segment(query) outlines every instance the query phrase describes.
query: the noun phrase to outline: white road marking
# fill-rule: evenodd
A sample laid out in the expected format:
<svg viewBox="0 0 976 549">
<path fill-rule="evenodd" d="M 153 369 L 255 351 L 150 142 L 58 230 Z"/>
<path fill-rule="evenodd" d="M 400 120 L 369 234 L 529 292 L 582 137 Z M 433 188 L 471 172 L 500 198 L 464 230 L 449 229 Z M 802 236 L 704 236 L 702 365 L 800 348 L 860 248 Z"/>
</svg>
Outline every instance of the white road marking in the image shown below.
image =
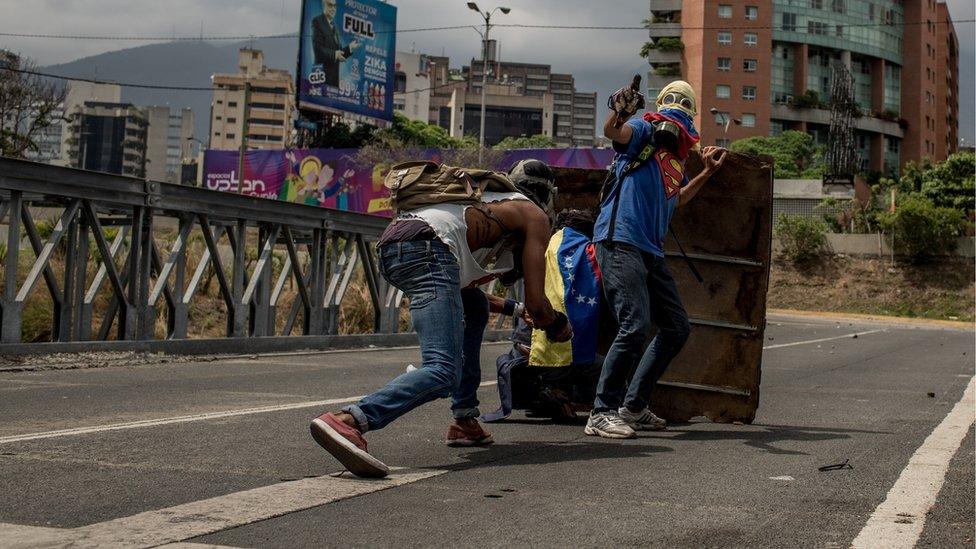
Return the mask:
<svg viewBox="0 0 976 549">
<path fill-rule="evenodd" d="M 210 420 L 249 415 L 328 406 L 340 404 L 352 403 L 362 399 L 364 395 L 317 401 L 310 401 L 243 409 L 211 412 L 199 414 L 137 421 L 50 431 L 0 437 L 0 444 L 4 444 L 60 437 L 100 433 L 110 431 L 115 431 Z M 481 387 L 496 385 L 498 381 L 483 381 Z"/>
<path fill-rule="evenodd" d="M 0 437 L 0 444 L 4 444 L 59 437 L 92 434 L 110 431 L 115 431 L 201 421 L 298 409 L 320 407 L 355 402 L 364 397 L 359 396 L 327 400 L 302 402 L 245 409 L 212 412 L 200 414 L 174 417 L 77 428 Z M 831 337 L 780 344 L 764 346 L 764 350 L 810 344 L 872 334 L 887 331 L 883 329 L 879 329 Z M 483 381 L 481 387 L 496 385 L 498 381 Z"/>
<path fill-rule="evenodd" d="M 763 349 L 766 350 L 789 347 L 844 339 L 851 339 L 855 335 L 859 337 L 865 335 L 883 332 L 888 330 L 882 329 L 873 330 L 853 333 L 849 333 L 844 335 L 830 337 L 803 341 L 764 346 Z"/>
<path fill-rule="evenodd" d="M 858 536 L 852 543 L 853 548 L 913 548 L 920 538 L 928 512 L 933 506 L 944 483 L 950 461 L 962 443 L 974 421 L 976 410 L 976 378 L 971 378 L 962 398 L 916 451 L 883 502 L 875 510 Z"/>
<path fill-rule="evenodd" d="M 3 543 L 4 548 L 49 547 L 91 548 L 98 547 L 151 547 L 172 543 L 343 500 L 396 487 L 445 474 L 445 470 L 421 471 L 395 473 L 382 480 L 364 480 L 349 476 L 325 476 L 281 483 L 193 502 L 72 529 L 33 528 L 14 525 L 0 525 L 0 534 L 4 534 Z"/>
<path fill-rule="evenodd" d="M 795 479 L 794 477 L 787 475 L 783 475 L 785 476 L 781 476 L 769 477 L 770 480 L 783 481 L 794 481 Z"/>
</svg>

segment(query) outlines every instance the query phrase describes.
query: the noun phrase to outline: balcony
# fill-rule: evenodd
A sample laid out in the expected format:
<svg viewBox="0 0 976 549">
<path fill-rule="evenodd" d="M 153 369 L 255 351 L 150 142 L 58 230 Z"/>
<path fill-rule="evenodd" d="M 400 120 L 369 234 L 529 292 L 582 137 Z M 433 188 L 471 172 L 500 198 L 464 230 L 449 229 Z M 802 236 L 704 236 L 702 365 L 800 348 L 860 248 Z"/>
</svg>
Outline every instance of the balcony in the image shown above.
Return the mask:
<svg viewBox="0 0 976 549">
<path fill-rule="evenodd" d="M 682 33 L 682 27 L 681 23 L 653 23 L 648 26 L 649 38 L 680 37 Z"/>
<path fill-rule="evenodd" d="M 650 0 L 650 12 L 662 12 L 681 11 L 682 7 L 682 0 Z"/>
<path fill-rule="evenodd" d="M 772 104 L 770 117 L 773 119 L 797 122 L 805 122 L 829 126 L 831 115 L 831 110 L 816 108 L 807 108 L 799 109 L 779 104 Z M 867 132 L 883 134 L 889 136 L 900 138 L 904 138 L 904 132 L 898 123 L 866 115 L 852 120 L 855 129 Z"/>
</svg>

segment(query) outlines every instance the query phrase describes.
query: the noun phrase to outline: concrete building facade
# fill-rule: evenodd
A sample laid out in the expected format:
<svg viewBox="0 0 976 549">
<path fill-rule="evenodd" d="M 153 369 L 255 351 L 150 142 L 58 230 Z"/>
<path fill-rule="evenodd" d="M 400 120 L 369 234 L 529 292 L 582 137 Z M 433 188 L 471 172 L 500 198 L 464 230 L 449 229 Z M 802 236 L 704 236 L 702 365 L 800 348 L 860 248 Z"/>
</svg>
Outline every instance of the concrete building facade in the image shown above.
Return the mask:
<svg viewBox="0 0 976 549">
<path fill-rule="evenodd" d="M 487 81 L 489 86 L 486 98 L 486 144 L 497 143 L 487 135 L 507 137 L 531 136 L 533 134 L 512 134 L 523 128 L 517 120 L 524 115 L 517 110 L 513 110 L 505 115 L 509 125 L 492 129 L 493 122 L 506 109 L 530 109 L 542 115 L 541 127 L 550 133 L 538 133 L 551 137 L 559 147 L 595 147 L 596 121 L 596 93 L 577 92 L 573 75 L 553 73 L 551 65 L 502 61 L 498 58 L 499 44 L 491 39 L 487 45 L 488 76 Z M 477 106 L 477 112 L 466 114 L 480 121 L 480 100 L 484 63 L 484 59 L 472 59 L 469 65 L 457 70 L 450 69 L 450 59 L 446 57 L 432 57 L 432 90 L 429 122 L 449 129 L 452 135 L 457 135 L 456 110 L 461 108 L 459 102 L 452 99 L 459 90 L 463 92 L 465 104 Z M 465 135 L 478 136 L 480 125 L 479 121 L 477 125 L 465 124 Z M 528 127 L 536 127 L 523 120 Z"/>
<path fill-rule="evenodd" d="M 146 171 L 148 179 L 173 183 L 180 183 L 182 178 L 182 165 L 193 157 L 194 142 L 193 137 L 193 129 L 194 119 L 192 109 L 186 108 L 174 112 L 167 106 L 152 106 L 146 108 L 149 125 L 147 133 L 147 166 Z"/>
<path fill-rule="evenodd" d="M 515 86 L 500 84 L 489 84 L 486 89 L 485 130 L 485 144 L 490 147 L 509 137 L 543 135 L 547 137 L 553 137 L 553 94 L 545 93 L 540 96 L 528 96 L 517 93 Z M 448 104 L 451 115 L 449 132 L 452 137 L 479 136 L 481 115 L 481 96 L 480 87 L 478 93 L 470 93 L 463 89 L 455 89 Z"/>
<path fill-rule="evenodd" d="M 431 77 L 430 64 L 426 55 L 397 51 L 396 56 L 396 61 L 394 77 L 394 90 L 393 109 L 411 120 L 427 122 L 429 116 L 431 93 Z"/>
<path fill-rule="evenodd" d="M 289 144 L 294 113 L 294 80 L 287 70 L 269 68 L 265 66 L 263 53 L 259 50 L 245 48 L 238 51 L 238 74 L 212 74 L 214 90 L 211 108 L 209 148 L 221 150 L 240 149 L 244 127 L 244 116 L 248 113 L 247 147 L 251 149 L 283 149 Z M 250 98 L 245 102 L 245 84 L 250 83 Z"/>
<path fill-rule="evenodd" d="M 111 173 L 141 178 L 146 178 L 146 146 L 148 119 L 145 112 L 130 104 L 88 101 L 81 106 L 75 107 L 69 124 L 66 129 L 66 143 L 69 166 L 88 170 Z"/>
<path fill-rule="evenodd" d="M 940 160 L 955 151 L 958 122 L 958 44 L 945 4 L 932 0 L 710 0 L 683 3 L 677 0 L 650 0 L 649 94 L 653 96 L 668 82 L 680 77 L 689 81 L 699 94 L 700 112 L 696 122 L 705 144 L 726 145 L 735 140 L 756 135 L 775 135 L 788 129 L 810 132 L 820 144 L 826 142 L 831 114 L 828 103 L 834 66 L 841 65 L 852 75 L 854 99 L 863 115 L 852 120 L 864 170 L 894 173 L 906 162 L 927 158 Z"/>
</svg>

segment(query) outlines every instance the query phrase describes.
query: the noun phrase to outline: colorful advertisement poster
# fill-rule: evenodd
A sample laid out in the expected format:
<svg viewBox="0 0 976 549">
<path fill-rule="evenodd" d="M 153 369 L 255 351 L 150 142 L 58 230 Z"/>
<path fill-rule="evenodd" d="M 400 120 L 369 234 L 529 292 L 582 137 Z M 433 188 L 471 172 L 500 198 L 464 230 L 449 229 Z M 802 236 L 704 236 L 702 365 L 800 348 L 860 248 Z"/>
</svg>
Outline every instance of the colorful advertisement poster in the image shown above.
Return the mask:
<svg viewBox="0 0 976 549">
<path fill-rule="evenodd" d="M 391 216 L 388 193 L 383 185 L 384 179 L 391 166 L 384 164 L 369 166 L 358 165 L 354 158 L 359 149 L 290 149 L 285 150 L 247 151 L 245 158 L 245 169 L 247 176 L 244 182 L 243 194 L 256 197 L 280 200 L 314 206 L 385 216 Z M 534 158 L 559 167 L 603 169 L 612 161 L 613 151 L 609 149 L 528 149 L 509 151 L 500 165 L 507 167 L 520 160 Z M 204 186 L 211 190 L 239 193 L 238 152 L 207 150 L 204 161 L 205 171 Z M 440 161 L 440 150 L 432 149 L 423 154 L 424 158 Z"/>
<path fill-rule="evenodd" d="M 303 0 L 299 55 L 299 102 L 301 107 L 341 113 L 350 113 L 386 121 L 392 120 L 396 24 L 396 7 L 377 0 Z"/>
</svg>

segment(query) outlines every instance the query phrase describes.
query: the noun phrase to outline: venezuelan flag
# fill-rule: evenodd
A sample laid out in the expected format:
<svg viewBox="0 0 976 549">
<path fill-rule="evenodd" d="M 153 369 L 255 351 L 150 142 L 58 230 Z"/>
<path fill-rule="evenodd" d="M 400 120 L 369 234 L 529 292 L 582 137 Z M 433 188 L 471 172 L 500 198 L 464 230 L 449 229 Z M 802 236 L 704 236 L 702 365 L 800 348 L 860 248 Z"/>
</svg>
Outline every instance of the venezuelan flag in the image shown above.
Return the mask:
<svg viewBox="0 0 976 549">
<path fill-rule="evenodd" d="M 551 237 L 546 254 L 545 292 L 554 309 L 566 313 L 574 331 L 574 337 L 570 342 L 557 343 L 549 340 L 543 331 L 537 329 L 533 333 L 529 362 L 530 366 L 561 367 L 573 364 L 586 364 L 595 362 L 600 311 L 602 298 L 601 274 L 596 259 L 594 246 L 586 235 L 566 226 Z"/>
</svg>

